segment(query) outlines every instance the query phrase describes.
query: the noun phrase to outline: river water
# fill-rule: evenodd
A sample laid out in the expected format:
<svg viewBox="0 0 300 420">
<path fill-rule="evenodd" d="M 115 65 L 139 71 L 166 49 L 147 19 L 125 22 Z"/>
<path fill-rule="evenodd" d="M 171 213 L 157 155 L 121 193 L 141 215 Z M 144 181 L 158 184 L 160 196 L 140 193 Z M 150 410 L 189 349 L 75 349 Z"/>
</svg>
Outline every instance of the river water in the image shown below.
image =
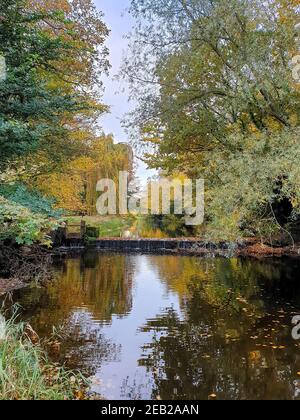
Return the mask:
<svg viewBox="0 0 300 420">
<path fill-rule="evenodd" d="M 59 337 L 51 349 L 51 358 L 73 369 L 79 369 L 91 378 L 93 391 L 108 399 L 176 399 L 207 400 L 212 393 L 219 399 L 300 399 L 300 342 L 292 338 L 292 318 L 300 313 L 300 263 L 296 260 L 201 259 L 196 257 L 114 254 L 91 252 L 79 257 L 69 258 L 54 265 L 55 280 L 44 287 L 34 286 L 14 292 L 13 300 L 20 303 L 22 319 L 28 321 L 42 338 L 50 338 L 54 328 Z"/>
</svg>

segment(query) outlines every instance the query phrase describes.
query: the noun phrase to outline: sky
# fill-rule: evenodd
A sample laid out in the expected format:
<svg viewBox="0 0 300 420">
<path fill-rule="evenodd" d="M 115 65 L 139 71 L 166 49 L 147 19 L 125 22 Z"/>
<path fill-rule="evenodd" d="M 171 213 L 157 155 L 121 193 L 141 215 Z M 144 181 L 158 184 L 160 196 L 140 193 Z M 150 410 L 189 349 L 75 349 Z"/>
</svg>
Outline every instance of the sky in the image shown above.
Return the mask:
<svg viewBox="0 0 300 420">
<path fill-rule="evenodd" d="M 114 135 L 116 142 L 128 142 L 128 137 L 125 131 L 122 127 L 121 120 L 125 114 L 134 108 L 134 103 L 128 103 L 128 86 L 125 81 L 121 82 L 115 80 L 114 77 L 119 71 L 122 63 L 122 58 L 128 48 L 127 40 L 123 37 L 132 29 L 134 22 L 132 18 L 126 11 L 130 5 L 130 0 L 94 0 L 96 7 L 104 13 L 104 21 L 111 31 L 109 39 L 107 41 L 107 45 L 110 51 L 110 62 L 112 66 L 109 77 L 103 77 L 103 81 L 105 90 L 103 98 L 105 104 L 109 105 L 111 113 L 101 118 L 101 124 L 105 133 Z M 153 171 L 147 170 L 146 166 L 141 162 L 137 160 L 137 176 L 143 183 L 151 176 L 156 173 Z"/>
</svg>

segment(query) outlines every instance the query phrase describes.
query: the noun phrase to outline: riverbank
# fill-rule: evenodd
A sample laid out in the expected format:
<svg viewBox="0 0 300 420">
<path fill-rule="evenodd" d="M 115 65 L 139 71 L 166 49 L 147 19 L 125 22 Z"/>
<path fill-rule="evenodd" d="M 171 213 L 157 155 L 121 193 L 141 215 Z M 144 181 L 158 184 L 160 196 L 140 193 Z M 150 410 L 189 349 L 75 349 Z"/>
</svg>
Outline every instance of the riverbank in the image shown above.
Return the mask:
<svg viewBox="0 0 300 420">
<path fill-rule="evenodd" d="M 32 281 L 37 281 L 41 283 L 50 279 L 50 268 L 53 257 L 64 257 L 92 250 L 102 252 L 110 252 L 133 253 L 182 255 L 197 256 L 201 258 L 213 258 L 217 257 L 228 258 L 240 258 L 240 257 L 260 259 L 289 257 L 294 258 L 300 258 L 300 243 L 298 242 L 293 245 L 287 246 L 283 246 L 279 244 L 275 246 L 257 240 L 256 238 L 246 239 L 236 242 L 209 242 L 194 238 L 147 239 L 138 239 L 114 238 L 103 238 L 87 242 L 69 241 L 65 246 L 57 247 L 50 251 L 46 251 L 42 248 L 32 247 L 34 248 L 26 247 L 20 248 L 18 254 L 19 261 L 17 265 L 18 269 L 11 277 L 0 278 L 0 296 L 27 286 Z M 27 277 L 30 271 L 32 278 Z M 35 258 L 33 258 L 33 253 L 37 253 Z M 14 249 L 14 256 L 17 251 Z M 43 261 L 40 259 L 43 255 Z M 25 270 L 26 276 L 23 275 Z"/>
<path fill-rule="evenodd" d="M 163 253 L 179 255 L 193 255 L 201 257 L 226 257 L 224 258 L 237 257 L 269 258 L 276 257 L 300 257 L 300 242 L 289 246 L 284 246 L 279 244 L 273 245 L 259 241 L 255 238 L 241 240 L 236 242 L 228 242 L 224 241 L 218 242 L 214 242 L 204 241 L 198 238 L 180 238 L 158 239 L 143 239 L 117 238 L 113 237 L 111 238 L 101 238 L 87 243 L 75 241 L 76 242 L 69 241 L 67 246 L 58 248 L 56 252 L 67 253 L 77 251 L 81 252 L 87 249 L 93 249 L 99 251 L 135 252 L 144 253 Z"/>
<path fill-rule="evenodd" d="M 28 324 L 18 323 L 15 317 L 6 321 L 0 313 L 0 400 L 66 400 L 83 399 L 86 382 L 82 375 L 75 372 L 67 371 L 63 368 L 49 362 L 48 357 L 37 335 Z"/>
<path fill-rule="evenodd" d="M 3 243 L 0 242 L 0 296 L 8 292 L 19 289 L 32 282 L 38 284 L 42 284 L 52 279 L 52 274 L 51 269 L 54 250 L 49 250 L 41 245 L 21 246 L 11 242 Z"/>
<path fill-rule="evenodd" d="M 300 257 L 300 243 L 296 243 L 292 245 L 288 246 L 280 246 L 282 245 L 274 246 L 267 244 L 251 240 L 246 240 L 243 245 L 243 246 L 238 249 L 237 254 L 238 257 L 243 257 L 266 258 L 271 258 L 292 257 L 296 258 Z"/>
<path fill-rule="evenodd" d="M 14 279 L 1 279 L 0 277 L 0 296 L 15 290 L 22 289 L 20 288 L 26 287 L 26 283 L 21 281 L 22 280 Z"/>
</svg>

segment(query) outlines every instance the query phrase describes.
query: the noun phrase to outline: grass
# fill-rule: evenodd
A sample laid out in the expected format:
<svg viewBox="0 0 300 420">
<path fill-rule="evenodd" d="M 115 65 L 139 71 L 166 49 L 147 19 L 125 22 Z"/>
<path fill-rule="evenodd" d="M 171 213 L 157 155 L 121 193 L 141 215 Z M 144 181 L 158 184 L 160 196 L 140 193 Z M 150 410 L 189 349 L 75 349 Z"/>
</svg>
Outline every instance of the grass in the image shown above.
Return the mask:
<svg viewBox="0 0 300 420">
<path fill-rule="evenodd" d="M 15 317 L 6 322 L 0 314 L 0 400 L 65 400 L 78 399 L 81 394 L 85 381 L 81 375 L 66 371 L 65 369 L 49 363 L 47 356 L 40 343 L 33 344 L 32 340 L 29 336 L 25 324 L 17 323 Z"/>
<path fill-rule="evenodd" d="M 104 237 L 121 237 L 124 232 L 132 227 L 136 219 L 132 216 L 125 217 L 117 216 L 106 216 L 108 217 L 94 216 L 77 217 L 73 217 L 69 217 L 68 220 L 69 223 L 79 223 L 82 219 L 86 222 L 88 227 L 91 227 L 99 229 L 99 237 L 103 238 Z"/>
</svg>

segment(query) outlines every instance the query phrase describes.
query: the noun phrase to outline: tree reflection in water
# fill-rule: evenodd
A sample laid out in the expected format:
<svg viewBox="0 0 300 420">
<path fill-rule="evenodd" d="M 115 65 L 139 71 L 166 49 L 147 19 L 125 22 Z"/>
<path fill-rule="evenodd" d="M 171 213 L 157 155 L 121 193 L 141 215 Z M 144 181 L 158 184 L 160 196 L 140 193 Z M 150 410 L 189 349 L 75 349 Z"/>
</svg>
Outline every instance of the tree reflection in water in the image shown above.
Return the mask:
<svg viewBox="0 0 300 420">
<path fill-rule="evenodd" d="M 273 260 L 263 261 L 236 259 L 202 259 L 194 257 L 125 255 L 100 253 L 88 253 L 80 258 L 71 258 L 55 266 L 57 280 L 42 288 L 35 287 L 16 292 L 13 298 L 22 304 L 22 318 L 28 320 L 41 337 L 49 337 L 53 327 L 62 332 L 57 352 L 51 356 L 73 368 L 78 368 L 99 380 L 99 390 L 107 398 L 200 399 L 207 399 L 213 392 L 220 399 L 285 399 L 299 398 L 300 393 L 300 377 L 296 375 L 300 370 L 299 343 L 291 339 L 291 320 L 294 314 L 300 314 L 300 285 L 298 281 L 300 269 L 298 261 Z"/>
<path fill-rule="evenodd" d="M 71 258 L 64 261 L 54 270 L 57 280 L 42 288 L 33 288 L 29 290 L 15 292 L 14 300 L 20 302 L 22 308 L 22 317 L 30 322 L 42 338 L 48 337 L 53 328 L 61 335 L 59 340 L 61 344 L 57 354 L 52 355 L 54 359 L 63 362 L 67 362 L 68 367 L 82 370 L 85 374 L 93 375 L 103 362 L 112 362 L 120 359 L 120 347 L 106 338 L 101 331 L 103 325 L 110 324 L 113 316 L 123 317 L 131 311 L 132 305 L 132 277 L 134 270 L 134 261 L 123 255 L 101 255 L 97 253 L 90 253 L 81 258 Z"/>
<path fill-rule="evenodd" d="M 191 260 L 185 260 L 183 269 L 176 259 L 171 258 L 166 266 L 165 260 L 155 260 L 162 280 L 167 282 L 170 288 L 182 294 L 182 307 L 185 313 L 184 322 L 171 307 L 165 314 L 147 322 L 141 331 L 153 334 L 153 340 L 143 347 L 143 355 L 139 361 L 140 366 L 145 366 L 152 374 L 154 381 L 152 399 L 207 399 L 210 394 L 214 393 L 221 399 L 289 399 L 299 397 L 300 381 L 296 379 L 300 360 L 299 346 L 290 338 L 290 323 L 291 299 L 299 309 L 299 284 L 295 284 L 295 269 L 299 272 L 298 263 L 286 266 L 284 262 L 261 263 L 253 261 L 233 260 L 198 261 L 197 271 Z M 182 291 L 182 277 L 186 290 Z"/>
</svg>

